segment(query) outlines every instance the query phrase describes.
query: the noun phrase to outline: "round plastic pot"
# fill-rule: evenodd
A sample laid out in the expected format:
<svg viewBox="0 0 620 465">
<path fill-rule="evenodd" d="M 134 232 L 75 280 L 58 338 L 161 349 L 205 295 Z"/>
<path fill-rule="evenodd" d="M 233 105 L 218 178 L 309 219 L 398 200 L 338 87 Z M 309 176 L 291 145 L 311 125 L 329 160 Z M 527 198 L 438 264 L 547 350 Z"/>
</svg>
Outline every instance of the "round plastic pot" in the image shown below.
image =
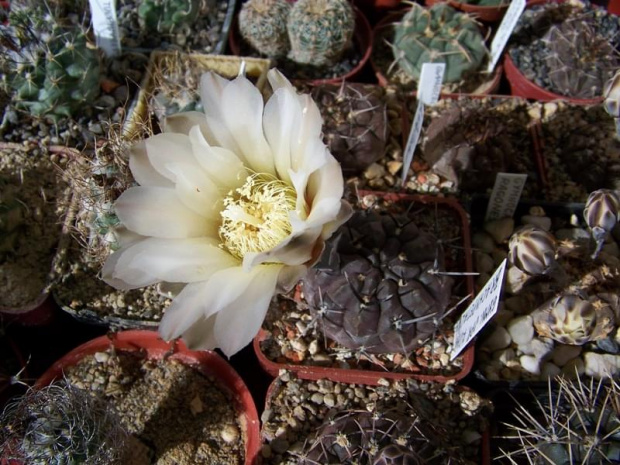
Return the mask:
<svg viewBox="0 0 620 465">
<path fill-rule="evenodd" d="M 265 330 L 261 329 L 253 341 L 253 347 L 261 367 L 272 376 L 278 376 L 280 370 L 286 370 L 292 372 L 301 379 L 317 380 L 323 378 L 338 382 L 351 383 L 360 383 L 368 385 L 379 385 L 385 380 L 395 380 L 414 379 L 426 382 L 439 382 L 443 383 L 462 379 L 471 371 L 474 361 L 474 345 L 470 343 L 460 356 L 463 358 L 463 364 L 460 371 L 452 375 L 423 374 L 412 372 L 397 372 L 356 369 L 349 369 L 288 363 L 279 363 L 268 358 L 261 348 L 261 343 L 267 339 L 268 334 Z M 473 268 L 471 253 L 471 241 L 467 213 L 453 197 L 439 197 L 424 195 L 416 195 L 371 191 L 359 191 L 358 196 L 374 195 L 391 202 L 401 202 L 434 205 L 452 211 L 461 225 L 462 245 L 464 251 L 462 264 L 467 272 L 471 272 Z M 469 295 L 474 295 L 474 286 L 473 275 L 464 276 L 467 291 Z"/>
<path fill-rule="evenodd" d="M 361 58 L 357 65 L 346 74 L 332 78 L 307 80 L 291 78 L 293 81 L 310 85 L 331 84 L 337 84 L 345 80 L 354 82 L 364 66 L 370 58 L 372 50 L 373 38 L 371 26 L 367 19 L 360 9 L 353 7 L 355 12 L 356 21 L 353 39 L 362 54 Z M 229 32 L 228 41 L 232 54 L 239 56 L 241 55 L 241 39 L 238 28 L 237 18 L 236 17 Z"/>
<path fill-rule="evenodd" d="M 441 96 L 446 97 L 458 97 L 464 95 L 490 95 L 496 93 L 500 86 L 503 70 L 503 65 L 497 64 L 492 75 L 476 89 L 472 92 L 468 93 L 456 92 L 441 92 Z M 388 15 L 378 22 L 373 30 L 373 40 L 380 40 L 385 29 L 389 28 L 392 24 L 396 22 L 403 16 L 404 12 L 400 11 Z M 371 55 L 370 60 L 371 65 L 379 85 L 386 87 L 391 85 L 389 78 L 384 74 L 384 70 L 380 68 Z"/>
<path fill-rule="evenodd" d="M 56 379 L 62 378 L 64 370 L 76 364 L 85 356 L 106 350 L 112 347 L 120 351 L 141 351 L 146 353 L 146 357 L 150 359 L 159 359 L 166 357 L 177 360 L 198 370 L 208 376 L 213 376 L 218 379 L 222 387 L 232 393 L 238 408 L 243 428 L 245 428 L 245 465 L 254 465 L 258 463 L 260 451 L 260 443 L 259 420 L 255 404 L 247 387 L 241 378 L 229 364 L 215 352 L 209 351 L 191 351 L 180 341 L 165 342 L 153 331 L 130 330 L 96 338 L 74 349 L 52 365 L 36 382 L 35 389 L 48 385 Z"/>
<path fill-rule="evenodd" d="M 450 0 L 447 3 L 454 8 L 472 15 L 481 21 L 489 23 L 495 23 L 500 21 L 503 17 L 508 7 L 508 3 L 500 6 L 483 6 Z M 430 6 L 436 3 L 440 3 L 442 0 L 425 0 L 425 5 Z"/>
</svg>

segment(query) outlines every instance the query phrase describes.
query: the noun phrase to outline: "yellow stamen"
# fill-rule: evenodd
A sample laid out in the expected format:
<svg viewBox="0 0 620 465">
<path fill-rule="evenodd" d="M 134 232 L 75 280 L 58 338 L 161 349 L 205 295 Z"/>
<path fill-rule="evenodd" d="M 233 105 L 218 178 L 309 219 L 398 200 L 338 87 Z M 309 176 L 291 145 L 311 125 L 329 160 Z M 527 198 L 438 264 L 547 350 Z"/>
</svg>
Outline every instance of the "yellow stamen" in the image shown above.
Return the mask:
<svg viewBox="0 0 620 465">
<path fill-rule="evenodd" d="M 294 211 L 296 207 L 296 193 L 294 188 L 285 182 L 269 174 L 257 173 L 248 177 L 242 187 L 230 192 L 224 200 L 224 210 L 220 213 L 223 219 L 219 231 L 223 246 L 233 255 L 241 259 L 249 252 L 264 252 L 272 249 L 281 242 L 291 233 L 292 229 L 289 218 L 289 212 Z"/>
</svg>

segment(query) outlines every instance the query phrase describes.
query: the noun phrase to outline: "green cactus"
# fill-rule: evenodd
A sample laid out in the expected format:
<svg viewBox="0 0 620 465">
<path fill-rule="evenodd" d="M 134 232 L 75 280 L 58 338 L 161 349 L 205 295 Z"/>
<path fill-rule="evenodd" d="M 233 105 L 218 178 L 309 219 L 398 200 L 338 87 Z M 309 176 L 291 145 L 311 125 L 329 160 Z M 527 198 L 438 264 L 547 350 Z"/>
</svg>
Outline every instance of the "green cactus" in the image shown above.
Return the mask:
<svg viewBox="0 0 620 465">
<path fill-rule="evenodd" d="M 186 25 L 190 25 L 197 19 L 201 4 L 201 0 L 142 0 L 138 8 L 138 14 L 141 26 L 145 29 L 152 32 L 171 33 Z"/>
<path fill-rule="evenodd" d="M 487 55 L 487 50 L 483 37 L 475 20 L 466 14 L 458 12 L 445 3 L 438 3 L 429 8 L 425 8 L 417 4 L 412 4 L 410 9 L 394 27 L 394 38 L 392 46 L 395 61 L 405 73 L 418 80 L 424 63 L 445 63 L 444 82 L 450 83 L 462 81 L 466 75 L 479 69 Z"/>
<path fill-rule="evenodd" d="M 599 22 L 595 16 L 590 14 L 584 14 L 566 20 L 551 27 L 545 35 L 543 41 L 549 50 L 549 54 L 545 60 L 549 70 L 550 89 L 556 93 L 574 98 L 595 98 L 601 95 L 608 80 L 612 78 L 615 72 L 620 66 L 620 59 L 614 46 L 606 37 L 597 32 L 600 27 Z"/>
<path fill-rule="evenodd" d="M 239 13 L 239 30 L 243 38 L 256 50 L 269 57 L 277 57 L 286 56 L 290 48 L 287 29 L 287 21 L 291 8 L 291 4 L 285 0 L 250 0 L 243 4 Z"/>
<path fill-rule="evenodd" d="M 91 104 L 100 92 L 99 79 L 100 68 L 98 51 L 90 46 L 84 31 L 80 27 L 60 25 L 53 17 L 39 9 L 33 9 L 19 9 L 10 15 L 10 30 L 3 30 L 3 38 L 12 42 L 8 50 L 2 50 L 10 56 L 9 83 L 12 93 L 12 99 L 16 108 L 24 110 L 37 117 L 45 116 L 55 121 L 62 117 L 71 117 L 87 105 Z"/>
<path fill-rule="evenodd" d="M 536 406 L 520 405 L 513 411 L 514 423 L 507 424 L 509 431 L 505 438 L 517 442 L 518 446 L 501 451 L 501 458 L 509 458 L 511 463 L 521 463 L 518 459 L 524 459 L 528 463 L 536 465 L 566 465 L 573 464 L 590 465 L 608 463 L 618 463 L 620 459 L 620 404 L 618 400 L 620 394 L 617 382 L 612 378 L 595 382 L 591 377 L 588 383 L 578 377 L 573 381 L 561 377 L 555 379 L 557 387 L 549 380 L 548 394 L 536 399 Z"/>
<path fill-rule="evenodd" d="M 319 263 L 309 271 L 303 282 L 303 291 L 311 313 L 317 319 L 325 336 L 350 349 L 363 350 L 369 353 L 407 353 L 420 345 L 433 334 L 441 317 L 449 306 L 453 282 L 451 278 L 442 274 L 444 258 L 435 235 L 422 231 L 408 216 L 401 214 L 390 215 L 367 211 L 357 211 L 347 223 L 329 240 Z"/>
<path fill-rule="evenodd" d="M 13 458 L 21 462 L 36 465 L 112 464 L 120 463 L 127 434 L 122 428 L 119 420 L 110 406 L 86 392 L 64 382 L 50 385 L 38 390 L 31 389 L 22 397 L 12 400 L 6 407 L 1 417 L 0 442 L 0 455 L 4 458 Z"/>
<path fill-rule="evenodd" d="M 355 14 L 348 0 L 300 0 L 293 4 L 288 18 L 287 27 L 290 45 L 289 58 L 298 63 L 316 66 L 329 66 L 337 62 L 351 46 L 355 25 Z"/>
</svg>

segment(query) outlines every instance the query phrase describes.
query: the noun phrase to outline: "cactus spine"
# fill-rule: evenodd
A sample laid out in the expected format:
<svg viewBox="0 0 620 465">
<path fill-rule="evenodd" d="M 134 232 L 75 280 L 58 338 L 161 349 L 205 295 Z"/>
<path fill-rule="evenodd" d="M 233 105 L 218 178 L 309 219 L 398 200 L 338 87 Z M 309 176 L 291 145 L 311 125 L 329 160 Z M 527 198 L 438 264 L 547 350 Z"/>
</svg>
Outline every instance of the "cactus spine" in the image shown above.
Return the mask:
<svg viewBox="0 0 620 465">
<path fill-rule="evenodd" d="M 394 27 L 394 38 L 392 46 L 395 61 L 405 73 L 418 81 L 423 63 L 445 63 L 444 82 L 449 83 L 462 81 L 467 73 L 475 72 L 481 65 L 487 54 L 484 38 L 480 32 L 477 24 L 471 17 L 466 14 L 458 12 L 445 3 L 438 3 L 429 8 L 425 8 L 417 4 L 412 4 L 410 9 Z"/>
<path fill-rule="evenodd" d="M 239 29 L 242 36 L 253 48 L 269 57 L 277 57 L 286 56 L 290 48 L 289 44 L 287 28 L 287 21 L 291 8 L 290 3 L 285 0 L 250 0 L 243 4 L 239 13 Z"/>
<path fill-rule="evenodd" d="M 287 28 L 291 50 L 289 55 L 292 60 L 298 63 L 316 66 L 328 66 L 338 61 L 346 50 L 350 47 L 355 25 L 355 15 L 352 7 L 347 0 L 299 0 L 293 5 L 288 18 Z"/>
</svg>

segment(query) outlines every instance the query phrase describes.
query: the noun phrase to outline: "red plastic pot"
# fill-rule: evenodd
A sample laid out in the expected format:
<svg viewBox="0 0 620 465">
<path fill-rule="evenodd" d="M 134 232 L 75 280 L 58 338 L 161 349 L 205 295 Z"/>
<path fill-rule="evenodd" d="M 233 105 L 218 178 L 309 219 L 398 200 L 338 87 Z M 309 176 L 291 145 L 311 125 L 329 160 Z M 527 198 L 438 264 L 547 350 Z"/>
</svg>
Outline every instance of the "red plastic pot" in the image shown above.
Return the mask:
<svg viewBox="0 0 620 465">
<path fill-rule="evenodd" d="M 307 80 L 291 79 L 294 81 L 311 85 L 330 84 L 338 84 L 344 80 L 351 81 L 355 81 L 355 79 L 360 73 L 362 69 L 371 56 L 373 40 L 372 29 L 368 20 L 359 8 L 353 7 L 356 15 L 356 21 L 353 39 L 363 55 L 357 65 L 346 74 L 334 78 Z M 241 56 L 241 39 L 238 28 L 237 18 L 235 18 L 228 37 L 229 48 L 234 55 Z"/>
<path fill-rule="evenodd" d="M 48 385 L 56 379 L 62 378 L 64 370 L 76 364 L 85 356 L 106 350 L 112 347 L 120 351 L 141 351 L 146 353 L 148 359 L 159 359 L 166 356 L 193 367 L 205 375 L 217 378 L 222 386 L 233 394 L 238 409 L 241 413 L 241 421 L 244 428 L 246 465 L 254 465 L 259 462 L 260 446 L 259 420 L 255 404 L 247 387 L 241 378 L 227 362 L 216 353 L 211 351 L 191 351 L 180 341 L 164 342 L 155 331 L 130 330 L 96 338 L 74 349 L 52 365 L 36 382 L 35 389 Z"/>
<path fill-rule="evenodd" d="M 451 0 L 447 0 L 449 5 L 454 8 L 472 15 L 481 21 L 489 23 L 495 23 L 500 21 L 503 17 L 508 7 L 507 3 L 500 6 L 483 6 Z M 425 5 L 432 6 L 433 4 L 442 2 L 442 0 L 425 0 Z"/>
<path fill-rule="evenodd" d="M 492 76 L 471 93 L 455 92 L 441 92 L 441 96 L 446 97 L 458 97 L 464 95 L 487 95 L 494 94 L 499 88 L 503 71 L 503 67 L 497 64 Z M 399 20 L 403 16 L 404 11 L 389 14 L 378 22 L 373 31 L 373 40 L 377 41 L 382 40 L 382 36 L 390 26 Z M 370 62 L 379 85 L 386 87 L 392 84 L 383 69 L 379 66 L 371 54 Z"/>
<path fill-rule="evenodd" d="M 279 363 L 269 359 L 261 349 L 261 344 L 268 336 L 267 332 L 261 329 L 253 342 L 254 351 L 262 368 L 273 377 L 277 376 L 281 369 L 294 372 L 296 376 L 302 379 L 318 380 L 324 378 L 339 382 L 350 383 L 360 383 L 368 385 L 380 385 L 383 379 L 392 380 L 414 379 L 422 381 L 439 382 L 444 383 L 461 379 L 471 371 L 474 360 L 474 347 L 471 343 L 460 356 L 463 364 L 461 370 L 453 375 L 443 375 L 382 371 L 358 369 L 347 369 L 332 367 L 305 365 L 290 363 Z M 361 191 L 357 194 L 361 197 L 367 195 L 374 195 L 390 202 L 415 203 L 426 205 L 435 205 L 451 212 L 462 226 L 461 231 L 464 263 L 460 264 L 466 272 L 471 272 L 473 268 L 471 253 L 471 241 L 467 214 L 454 197 L 440 197 L 369 191 Z M 464 276 L 467 293 L 473 296 L 474 292 L 474 283 L 472 275 Z"/>
</svg>

